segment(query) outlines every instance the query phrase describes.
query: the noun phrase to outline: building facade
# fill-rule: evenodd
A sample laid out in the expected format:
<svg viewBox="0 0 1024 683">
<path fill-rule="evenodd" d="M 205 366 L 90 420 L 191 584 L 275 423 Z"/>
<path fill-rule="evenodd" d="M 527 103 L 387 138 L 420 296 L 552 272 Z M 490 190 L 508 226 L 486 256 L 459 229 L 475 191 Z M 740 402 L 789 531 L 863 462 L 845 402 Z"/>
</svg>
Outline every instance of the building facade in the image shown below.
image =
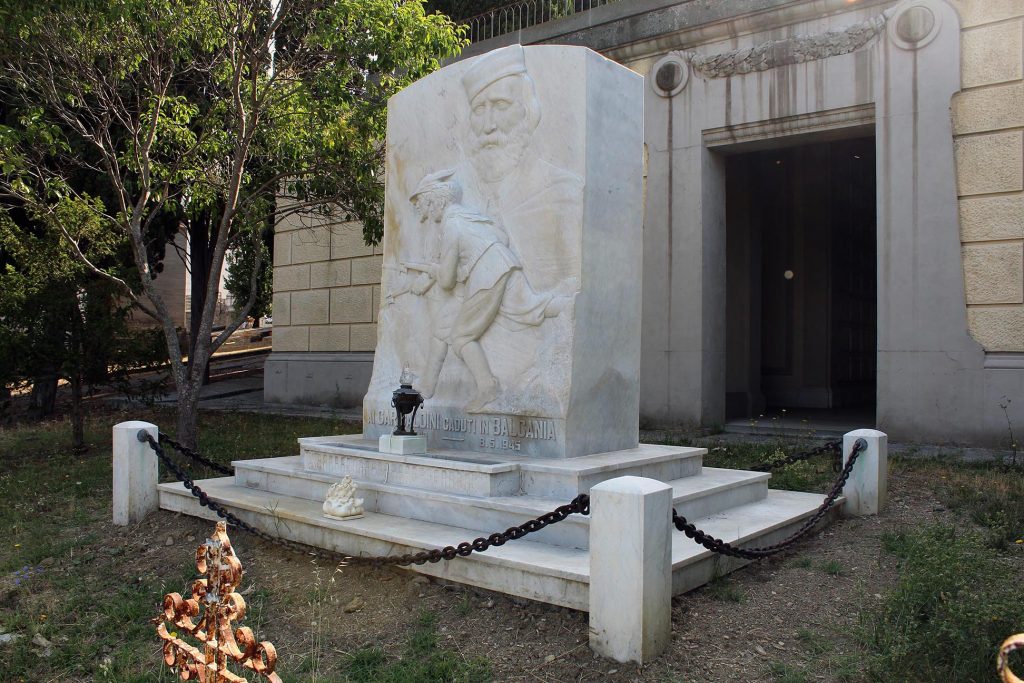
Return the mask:
<svg viewBox="0 0 1024 683">
<path fill-rule="evenodd" d="M 463 59 L 513 42 L 583 44 L 645 76 L 646 214 L 635 236 L 644 243 L 641 420 L 649 426 L 719 425 L 785 409 L 815 418 L 842 413 L 904 440 L 1007 446 L 1010 428 L 1024 429 L 1024 4 L 1017 0 L 732 0 L 706 1 L 618 0 L 471 44 Z M 362 243 L 359 226 L 323 224 L 280 228 L 275 241 L 274 351 L 265 369 L 267 401 L 358 406 L 369 380 L 380 296 L 380 253 Z"/>
</svg>

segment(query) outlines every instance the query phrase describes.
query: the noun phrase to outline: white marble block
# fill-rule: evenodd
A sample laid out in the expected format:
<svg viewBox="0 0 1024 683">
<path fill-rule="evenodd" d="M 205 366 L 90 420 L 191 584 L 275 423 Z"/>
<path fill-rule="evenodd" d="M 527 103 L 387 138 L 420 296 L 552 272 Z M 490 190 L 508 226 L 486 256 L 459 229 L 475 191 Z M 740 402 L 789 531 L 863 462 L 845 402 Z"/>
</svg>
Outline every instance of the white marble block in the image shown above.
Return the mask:
<svg viewBox="0 0 1024 683">
<path fill-rule="evenodd" d="M 419 435 L 400 435 L 386 434 L 380 436 L 378 440 L 378 450 L 382 453 L 405 455 L 420 454 L 426 453 L 427 449 L 427 441 L 425 436 Z"/>
<path fill-rule="evenodd" d="M 414 426 L 432 448 L 551 457 L 569 457 L 636 447 L 638 441 L 642 226 L 643 78 L 582 46 L 512 46 L 447 66 L 391 97 L 388 108 L 384 254 L 377 345 L 372 379 L 364 403 L 364 434 L 371 439 L 390 432 L 395 423 L 390 397 L 406 364 L 420 377 L 416 385 L 426 400 Z"/>
<path fill-rule="evenodd" d="M 862 438 L 867 442 L 867 449 L 860 453 L 843 491 L 846 499 L 843 509 L 845 515 L 858 516 L 878 514 L 885 506 L 887 499 L 887 435 L 883 432 L 871 429 L 860 429 L 845 434 L 843 440 L 843 461 L 845 465 L 857 439 Z"/>
<path fill-rule="evenodd" d="M 138 441 L 139 430 L 146 430 L 157 440 L 159 434 L 157 426 L 150 423 L 139 421 L 129 421 L 115 425 L 112 431 L 113 509 L 113 524 L 123 526 L 139 522 L 150 512 L 158 509 L 159 501 L 157 489 L 159 474 L 157 457 L 148 443 Z"/>
<path fill-rule="evenodd" d="M 671 523 L 672 487 L 662 482 L 641 477 L 627 476 L 605 481 L 590 489 L 590 564 L 589 606 L 590 646 L 595 652 L 620 662 L 646 663 L 661 654 L 669 644 L 671 633 L 672 561 Z"/>
</svg>

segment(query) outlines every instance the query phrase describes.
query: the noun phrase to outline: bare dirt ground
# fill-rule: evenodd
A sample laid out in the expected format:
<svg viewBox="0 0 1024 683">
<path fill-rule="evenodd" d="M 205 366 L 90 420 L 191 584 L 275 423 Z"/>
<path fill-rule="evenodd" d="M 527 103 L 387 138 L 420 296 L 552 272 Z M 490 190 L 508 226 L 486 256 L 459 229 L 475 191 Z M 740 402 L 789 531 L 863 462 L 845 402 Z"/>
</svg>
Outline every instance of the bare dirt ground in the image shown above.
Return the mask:
<svg viewBox="0 0 1024 683">
<path fill-rule="evenodd" d="M 857 680 L 859 653 L 853 634 L 862 610 L 872 605 L 896 580 L 895 560 L 880 549 L 882 532 L 934 521 L 955 520 L 930 493 L 921 473 L 897 470 L 891 475 L 889 508 L 879 517 L 838 521 L 784 556 L 748 566 L 715 585 L 676 598 L 673 603 L 673 636 L 669 652 L 649 666 L 623 665 L 594 656 L 589 649 L 586 614 L 455 585 L 442 585 L 405 570 L 322 567 L 305 558 L 276 549 L 238 532 L 232 540 L 246 570 L 245 591 L 251 608 L 246 623 L 275 644 L 280 655 L 279 670 L 286 680 L 343 680 L 346 656 L 360 648 L 379 647 L 389 654 L 401 652 L 415 617 L 426 610 L 439 616 L 439 646 L 472 658 L 486 658 L 496 681 L 690 681 Z M 135 572 L 167 579 L 184 571 L 194 548 L 213 527 L 208 522 L 160 511 L 132 530 L 105 525 L 102 531 L 111 547 L 123 546 Z M 185 592 L 187 585 L 167 589 Z"/>
</svg>

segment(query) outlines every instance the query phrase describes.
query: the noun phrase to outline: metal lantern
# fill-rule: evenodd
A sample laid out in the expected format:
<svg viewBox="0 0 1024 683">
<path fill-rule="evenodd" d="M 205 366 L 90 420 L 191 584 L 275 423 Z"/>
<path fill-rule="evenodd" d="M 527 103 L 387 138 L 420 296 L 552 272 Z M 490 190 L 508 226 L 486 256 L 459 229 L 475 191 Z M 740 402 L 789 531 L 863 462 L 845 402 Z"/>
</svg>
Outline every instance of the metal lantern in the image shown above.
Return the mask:
<svg viewBox="0 0 1024 683">
<path fill-rule="evenodd" d="M 400 387 L 393 392 L 392 399 L 392 406 L 396 409 L 397 425 L 392 435 L 399 436 L 413 436 L 417 433 L 413 429 L 416 413 L 424 401 L 422 395 L 412 387 L 413 374 L 406 368 L 400 377 Z M 406 426 L 406 416 L 410 416 L 407 431 Z"/>
</svg>

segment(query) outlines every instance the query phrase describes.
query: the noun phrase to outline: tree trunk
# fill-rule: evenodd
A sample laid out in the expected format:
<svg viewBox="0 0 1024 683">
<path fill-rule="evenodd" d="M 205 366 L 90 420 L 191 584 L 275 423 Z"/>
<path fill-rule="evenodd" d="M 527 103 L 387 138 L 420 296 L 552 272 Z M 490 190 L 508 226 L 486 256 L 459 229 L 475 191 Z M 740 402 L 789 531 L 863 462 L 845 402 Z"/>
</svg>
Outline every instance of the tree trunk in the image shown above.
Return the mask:
<svg viewBox="0 0 1024 683">
<path fill-rule="evenodd" d="M 206 302 L 206 290 L 212 264 L 212 252 L 209 235 L 209 224 L 213 219 L 207 211 L 189 223 L 189 254 L 191 283 L 189 363 L 195 358 L 198 341 L 198 335 Z M 202 385 L 209 384 L 210 378 L 208 365 L 202 377 Z"/>
<path fill-rule="evenodd" d="M 86 362 L 82 331 L 84 323 L 80 306 L 75 306 L 71 317 L 69 329 L 69 346 L 67 356 L 68 361 L 66 365 L 71 387 L 71 397 L 72 451 L 76 453 L 83 452 L 86 448 L 84 432 L 84 416 L 82 391 L 84 368 Z"/>
<path fill-rule="evenodd" d="M 178 387 L 178 418 L 176 438 L 186 448 L 198 449 L 198 409 L 199 387 L 195 381 L 189 380 L 186 384 Z"/>
<path fill-rule="evenodd" d="M 72 400 L 71 411 L 72 435 L 72 450 L 77 453 L 85 451 L 86 447 L 84 429 L 84 418 L 81 371 L 77 369 L 72 371 L 70 380 Z"/>
<path fill-rule="evenodd" d="M 37 376 L 33 378 L 33 386 L 30 399 L 30 408 L 39 418 L 54 415 L 59 376 L 56 367 L 48 366 L 40 370 Z"/>
</svg>

